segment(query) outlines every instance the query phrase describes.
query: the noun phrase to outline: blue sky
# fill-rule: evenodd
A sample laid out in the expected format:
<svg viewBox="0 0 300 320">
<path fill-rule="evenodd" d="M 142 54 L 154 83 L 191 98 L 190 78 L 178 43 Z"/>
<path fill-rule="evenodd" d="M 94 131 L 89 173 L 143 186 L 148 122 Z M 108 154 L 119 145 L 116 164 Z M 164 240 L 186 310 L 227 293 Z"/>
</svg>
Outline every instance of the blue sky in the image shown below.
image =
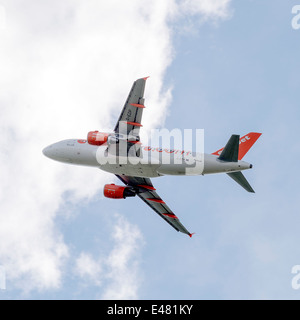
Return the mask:
<svg viewBox="0 0 300 320">
<path fill-rule="evenodd" d="M 168 1 L 164 4 L 155 1 L 145 9 L 135 1 L 127 8 L 120 3 L 114 17 L 120 23 L 113 30 L 109 14 L 106 20 L 103 12 L 112 13 L 107 3 L 83 5 L 80 1 L 39 5 L 33 0 L 27 8 L 16 0 L 15 6 L 3 0 L 7 27 L 1 34 L 3 46 L 0 53 L 4 75 L 0 80 L 5 92 L 0 94 L 1 108 L 6 116 L 1 120 L 2 134 L 1 149 L 2 180 L 0 264 L 6 269 L 6 290 L 0 290 L 0 299 L 285 299 L 299 299 L 300 291 L 292 288 L 292 266 L 300 264 L 299 233 L 298 159 L 299 155 L 299 106 L 300 30 L 294 30 L 291 25 L 293 6 L 300 3 L 296 1 Z M 251 131 L 263 132 L 261 137 L 244 159 L 254 164 L 253 170 L 244 173 L 256 192 L 250 195 L 225 175 L 215 175 L 200 177 L 164 177 L 152 180 L 161 196 L 189 230 L 196 233 L 192 239 L 175 231 L 135 197 L 117 201 L 103 198 L 102 185 L 115 181 L 114 176 L 89 168 L 71 167 L 51 161 L 41 155 L 41 149 L 48 144 L 67 138 L 84 138 L 89 130 L 113 127 L 132 83 L 137 77 L 151 75 L 147 83 L 144 122 L 145 130 L 156 127 L 205 130 L 205 151 L 209 153 L 220 149 L 233 133 L 244 135 Z M 125 18 L 139 17 L 142 11 L 142 18 L 132 25 Z M 11 145 L 19 147 L 11 151 Z"/>
</svg>

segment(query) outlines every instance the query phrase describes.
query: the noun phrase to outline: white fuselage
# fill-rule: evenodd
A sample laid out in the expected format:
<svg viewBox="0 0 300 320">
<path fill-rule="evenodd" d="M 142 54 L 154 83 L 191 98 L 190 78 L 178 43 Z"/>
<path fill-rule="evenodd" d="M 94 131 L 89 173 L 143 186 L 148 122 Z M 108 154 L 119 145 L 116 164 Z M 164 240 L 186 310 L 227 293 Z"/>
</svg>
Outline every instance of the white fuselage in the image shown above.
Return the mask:
<svg viewBox="0 0 300 320">
<path fill-rule="evenodd" d="M 253 166 L 245 161 L 232 162 L 220 161 L 217 156 L 209 154 L 203 154 L 186 151 L 165 149 L 155 148 L 147 146 L 141 146 L 142 153 L 142 157 L 117 157 L 107 154 L 107 145 L 97 146 L 88 144 L 86 140 L 68 139 L 53 144 L 47 147 L 43 151 L 44 155 L 54 160 L 70 164 L 97 167 L 103 170 L 114 174 L 139 177 L 157 177 L 165 175 L 200 175 L 225 172 L 230 172 L 239 171 L 251 168 Z"/>
</svg>

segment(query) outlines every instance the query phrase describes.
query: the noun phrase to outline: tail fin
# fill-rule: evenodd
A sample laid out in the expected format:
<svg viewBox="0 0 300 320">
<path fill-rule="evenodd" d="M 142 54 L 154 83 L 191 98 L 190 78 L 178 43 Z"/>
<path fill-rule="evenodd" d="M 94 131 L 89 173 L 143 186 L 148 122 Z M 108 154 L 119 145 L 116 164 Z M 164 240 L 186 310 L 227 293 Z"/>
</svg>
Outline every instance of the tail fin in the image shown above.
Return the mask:
<svg viewBox="0 0 300 320">
<path fill-rule="evenodd" d="M 242 160 L 242 159 L 261 135 L 261 133 L 251 132 L 244 136 L 239 139 L 239 143 L 238 160 Z M 217 155 L 221 157 L 224 150 L 225 152 L 225 150 L 227 146 L 226 144 L 226 147 L 218 150 L 219 151 L 214 152 L 213 155 Z M 232 138 L 226 143 L 229 144 L 231 139 L 235 139 L 237 138 Z M 234 135 L 232 136 L 236 137 L 236 135 Z"/>
<path fill-rule="evenodd" d="M 220 160 L 231 162 L 236 162 L 238 161 L 239 147 L 239 140 L 240 136 L 238 135 L 232 135 L 224 148 L 223 148 L 219 157 Z"/>
</svg>

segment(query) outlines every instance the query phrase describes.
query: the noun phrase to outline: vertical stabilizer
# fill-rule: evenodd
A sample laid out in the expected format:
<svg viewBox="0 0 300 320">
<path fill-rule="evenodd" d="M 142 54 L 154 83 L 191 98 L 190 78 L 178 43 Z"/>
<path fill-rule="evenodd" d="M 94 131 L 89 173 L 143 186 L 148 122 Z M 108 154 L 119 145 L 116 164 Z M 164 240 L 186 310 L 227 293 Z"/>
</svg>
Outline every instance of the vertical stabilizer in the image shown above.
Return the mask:
<svg viewBox="0 0 300 320">
<path fill-rule="evenodd" d="M 238 135 L 232 135 L 224 148 L 221 153 L 219 157 L 220 160 L 225 161 L 232 162 L 236 162 L 238 161 L 239 147 L 239 140 L 240 136 Z"/>
<path fill-rule="evenodd" d="M 261 133 L 253 132 L 251 132 L 246 135 L 242 137 L 239 139 L 239 143 L 238 160 L 242 160 L 243 158 L 257 140 L 261 135 Z M 226 147 L 224 148 L 222 148 L 217 151 L 212 154 L 214 155 L 221 156 L 222 153 Z"/>
</svg>

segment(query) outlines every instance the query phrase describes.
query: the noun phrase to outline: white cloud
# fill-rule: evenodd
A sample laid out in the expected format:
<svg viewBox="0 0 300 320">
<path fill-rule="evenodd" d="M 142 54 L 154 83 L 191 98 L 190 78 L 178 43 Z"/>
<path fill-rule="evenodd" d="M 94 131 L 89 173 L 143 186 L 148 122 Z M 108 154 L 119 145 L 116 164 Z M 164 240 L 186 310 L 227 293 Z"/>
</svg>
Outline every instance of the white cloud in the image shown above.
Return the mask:
<svg viewBox="0 0 300 320">
<path fill-rule="evenodd" d="M 188 14 L 197 12 L 206 15 L 223 17 L 228 1 L 214 2 L 205 1 L 185 2 L 176 4 L 175 0 L 160 1 L 156 0 L 148 4 L 137 0 L 123 2 L 118 0 L 102 1 L 36 1 L 18 1 L 1 1 L 5 10 L 6 28 L 1 33 L 0 69 L 1 143 L 0 163 L 1 171 L 0 196 L 0 263 L 5 266 L 8 279 L 13 280 L 14 285 L 25 290 L 60 288 L 65 262 L 69 257 L 69 250 L 55 221 L 58 209 L 65 201 L 64 196 L 66 191 L 72 191 L 68 199 L 76 203 L 84 199 L 93 197 L 102 187 L 108 175 L 95 169 L 69 166 L 53 162 L 43 156 L 41 151 L 44 146 L 59 140 L 75 137 L 84 138 L 89 130 L 111 128 L 123 105 L 133 80 L 142 76 L 152 76 L 147 84 L 146 98 L 147 107 L 144 118 L 145 130 L 163 123 L 171 97 L 170 91 L 163 89 L 164 75 L 173 58 L 171 31 L 167 21 L 183 6 Z M 112 267 L 111 278 L 116 287 L 119 283 L 117 263 L 121 263 L 120 272 L 126 273 L 128 261 L 132 256 L 130 249 L 133 244 L 125 240 L 124 246 L 116 248 L 109 257 Z M 132 281 L 125 282 L 120 296 L 136 297 L 136 287 L 129 293 Z M 81 260 L 86 265 L 93 262 L 92 257 L 82 255 Z M 99 272 L 92 263 L 86 271 L 92 274 Z M 113 297 L 115 293 L 112 288 L 105 293 L 104 297 Z M 117 230 L 115 237 L 125 238 L 121 230 Z M 116 254 L 121 254 L 123 260 L 119 260 Z"/>
<path fill-rule="evenodd" d="M 114 215 L 115 225 L 113 229 L 112 237 L 114 241 L 114 246 L 110 253 L 106 256 L 102 255 L 98 258 L 93 257 L 90 253 L 82 252 L 76 262 L 75 273 L 86 281 L 91 282 L 93 286 L 103 286 L 103 291 L 101 295 L 101 299 L 115 300 L 126 299 L 138 299 L 138 290 L 142 281 L 139 268 L 141 250 L 143 243 L 143 239 L 139 230 L 135 225 L 131 225 L 125 218 L 116 214 Z"/>
<path fill-rule="evenodd" d="M 231 1 L 232 0 L 182 0 L 178 3 L 180 3 L 180 9 L 186 14 L 201 15 L 202 18 L 211 19 L 227 18 L 229 14 L 229 5 Z"/>
<path fill-rule="evenodd" d="M 139 272 L 139 253 L 140 248 L 143 242 L 140 232 L 136 227 L 128 224 L 124 218 L 119 218 L 119 222 L 115 229 L 115 231 L 113 236 L 116 244 L 114 249 L 111 252 L 107 260 L 107 263 L 109 268 L 109 272 L 107 276 L 111 281 L 109 286 L 107 287 L 102 295 L 102 299 L 112 299 L 116 300 L 123 299 L 138 299 L 138 290 L 141 283 Z"/>
<path fill-rule="evenodd" d="M 75 271 L 79 276 L 83 278 L 87 278 L 92 281 L 94 285 L 98 286 L 101 285 L 102 271 L 102 259 L 96 260 L 89 254 L 85 252 L 82 252 L 79 257 L 76 261 L 76 267 Z"/>
</svg>

